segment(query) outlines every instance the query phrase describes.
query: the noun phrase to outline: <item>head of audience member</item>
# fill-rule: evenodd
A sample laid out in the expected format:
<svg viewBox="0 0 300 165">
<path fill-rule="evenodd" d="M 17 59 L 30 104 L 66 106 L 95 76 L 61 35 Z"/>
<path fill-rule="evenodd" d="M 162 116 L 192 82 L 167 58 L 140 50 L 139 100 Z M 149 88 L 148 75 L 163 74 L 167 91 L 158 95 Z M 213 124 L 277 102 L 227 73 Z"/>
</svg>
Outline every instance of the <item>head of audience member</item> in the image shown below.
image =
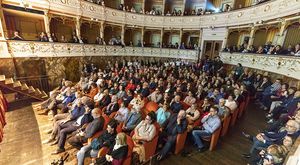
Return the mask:
<svg viewBox="0 0 300 165">
<path fill-rule="evenodd" d="M 240 90 L 239 89 L 235 89 L 234 92 L 235 97 L 236 96 L 240 95 Z"/>
<path fill-rule="evenodd" d="M 78 99 L 77 102 L 76 106 L 77 104 L 77 107 L 79 107 L 83 105 L 82 99 Z"/>
<path fill-rule="evenodd" d="M 295 93 L 297 89 L 294 87 L 290 87 L 288 90 L 288 95 L 294 95 L 294 93 Z"/>
<path fill-rule="evenodd" d="M 100 109 L 98 108 L 94 108 L 91 112 L 92 117 L 95 119 L 100 117 L 101 116 L 100 111 Z"/>
<path fill-rule="evenodd" d="M 294 120 L 289 120 L 286 124 L 286 126 L 285 127 L 288 134 L 293 134 L 297 132 L 298 130 L 299 132 L 299 127 L 300 127 L 299 123 Z"/>
<path fill-rule="evenodd" d="M 107 96 L 109 95 L 109 90 L 107 89 L 106 88 L 103 92 L 104 95 Z"/>
<path fill-rule="evenodd" d="M 282 163 L 288 151 L 284 146 L 276 145 L 278 144 L 272 144 L 274 145 L 270 145 L 267 149 L 265 154 L 261 155 L 263 158 L 263 165 L 271 165 L 278 164 Z"/>
<path fill-rule="evenodd" d="M 225 105 L 225 99 L 224 98 L 220 98 L 219 101 L 219 105 L 220 107 L 224 107 Z"/>
<path fill-rule="evenodd" d="M 218 108 L 214 106 L 213 105 L 210 109 L 209 114 L 211 116 L 216 116 L 218 113 Z"/>
<path fill-rule="evenodd" d="M 111 98 L 111 102 L 113 103 L 117 103 L 118 99 L 119 98 L 115 95 L 114 94 Z"/>
<path fill-rule="evenodd" d="M 107 132 L 111 134 L 115 133 L 117 125 L 118 124 L 117 121 L 116 121 L 112 119 L 108 124 L 107 127 Z"/>
<path fill-rule="evenodd" d="M 145 118 L 145 120 L 147 123 L 148 124 L 153 124 L 156 120 L 156 115 L 154 111 L 150 111 L 152 112 L 149 112 Z"/>
<path fill-rule="evenodd" d="M 294 98 L 299 98 L 300 96 L 300 91 L 299 90 L 294 93 Z"/>
<path fill-rule="evenodd" d="M 190 91 L 189 90 L 188 95 L 189 97 L 193 97 L 193 93 Z"/>
<path fill-rule="evenodd" d="M 181 98 L 180 99 L 180 95 L 176 95 L 174 98 L 174 101 L 177 103 L 179 103 Z"/>
<path fill-rule="evenodd" d="M 283 140 L 283 146 L 284 146 L 288 149 L 290 150 L 293 144 L 293 140 L 294 141 L 292 137 L 288 135 L 286 135 Z"/>
<path fill-rule="evenodd" d="M 125 133 L 123 132 L 119 132 L 121 133 L 118 133 L 115 140 L 116 140 L 116 144 L 115 145 L 123 146 L 127 145 L 127 137 Z"/>
</svg>

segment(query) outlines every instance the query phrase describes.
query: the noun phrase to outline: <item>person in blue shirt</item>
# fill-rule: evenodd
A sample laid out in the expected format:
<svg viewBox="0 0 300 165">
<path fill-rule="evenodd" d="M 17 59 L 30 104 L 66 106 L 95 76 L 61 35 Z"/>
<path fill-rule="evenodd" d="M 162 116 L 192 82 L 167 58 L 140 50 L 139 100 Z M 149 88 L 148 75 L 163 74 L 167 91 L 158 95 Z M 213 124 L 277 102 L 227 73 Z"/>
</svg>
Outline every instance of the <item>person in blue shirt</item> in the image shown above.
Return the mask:
<svg viewBox="0 0 300 165">
<path fill-rule="evenodd" d="M 203 137 L 210 137 L 221 125 L 221 121 L 219 117 L 218 116 L 218 108 L 213 106 L 213 107 L 210 108 L 210 112 L 207 115 L 203 117 L 201 121 L 203 125 L 202 126 L 200 129 L 201 130 L 193 130 L 192 135 L 195 143 L 196 143 L 198 151 L 201 152 L 205 151 L 206 149 L 201 139 Z"/>
<path fill-rule="evenodd" d="M 171 113 L 169 112 L 168 111 L 168 106 L 166 103 L 156 111 L 157 118 L 157 122 L 158 122 L 161 127 L 163 123 L 170 117 Z"/>
</svg>

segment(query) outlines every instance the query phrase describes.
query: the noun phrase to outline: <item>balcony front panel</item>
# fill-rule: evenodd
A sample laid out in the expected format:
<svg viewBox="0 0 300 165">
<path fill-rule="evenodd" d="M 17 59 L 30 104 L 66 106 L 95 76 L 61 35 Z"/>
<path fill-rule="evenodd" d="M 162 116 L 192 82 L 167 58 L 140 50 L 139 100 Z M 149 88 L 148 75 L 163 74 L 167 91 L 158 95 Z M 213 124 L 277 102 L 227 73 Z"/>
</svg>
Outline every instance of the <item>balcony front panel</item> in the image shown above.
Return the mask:
<svg viewBox="0 0 300 165">
<path fill-rule="evenodd" d="M 236 65 L 241 62 L 242 66 L 257 69 L 275 73 L 283 75 L 294 78 L 300 80 L 300 58 L 298 57 L 285 56 L 275 55 L 265 55 L 251 54 L 237 53 L 233 53 L 221 52 L 220 55 L 221 58 L 224 63 L 232 65 Z"/>
<path fill-rule="evenodd" d="M 8 49 L 12 57 L 65 57 L 88 56 L 137 56 L 154 57 L 177 58 L 185 59 L 190 60 L 197 60 L 198 56 L 198 51 L 194 50 L 186 50 L 172 49 L 156 48 L 128 47 L 114 46 L 110 46 L 87 44 L 82 44 L 60 43 L 39 42 L 29 41 L 7 41 Z"/>
<path fill-rule="evenodd" d="M 299 0 L 275 0 L 254 6 L 246 8 L 223 13 L 199 16 L 158 16 L 148 15 L 126 12 L 102 6 L 81 0 L 48 0 L 50 1 L 42 0 L 27 0 L 28 6 L 38 9 L 46 10 L 50 9 L 50 12 L 67 14 L 71 16 L 81 16 L 95 19 L 93 20 L 113 22 L 119 24 L 125 24 L 151 27 L 180 28 L 197 29 L 210 26 L 219 27 L 241 25 L 245 25 L 262 21 L 272 20 L 277 18 L 289 16 L 300 12 L 300 5 Z M 3 3 L 8 4 L 20 4 L 20 0 L 4 0 Z"/>
</svg>

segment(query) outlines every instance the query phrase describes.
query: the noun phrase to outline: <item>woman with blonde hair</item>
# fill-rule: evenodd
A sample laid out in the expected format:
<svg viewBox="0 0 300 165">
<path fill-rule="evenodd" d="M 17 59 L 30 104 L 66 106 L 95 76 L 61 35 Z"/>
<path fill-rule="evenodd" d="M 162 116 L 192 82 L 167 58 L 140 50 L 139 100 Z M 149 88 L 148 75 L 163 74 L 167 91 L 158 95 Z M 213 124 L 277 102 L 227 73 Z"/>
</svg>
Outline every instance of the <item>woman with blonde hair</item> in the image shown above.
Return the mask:
<svg viewBox="0 0 300 165">
<path fill-rule="evenodd" d="M 105 159 L 104 157 L 97 160 L 96 164 L 106 164 L 119 165 L 123 164 L 123 163 L 127 156 L 128 152 L 127 138 L 125 133 L 121 132 L 122 133 L 118 133 L 115 140 L 116 140 L 116 142 L 112 150 L 108 152 L 105 156 Z"/>
</svg>

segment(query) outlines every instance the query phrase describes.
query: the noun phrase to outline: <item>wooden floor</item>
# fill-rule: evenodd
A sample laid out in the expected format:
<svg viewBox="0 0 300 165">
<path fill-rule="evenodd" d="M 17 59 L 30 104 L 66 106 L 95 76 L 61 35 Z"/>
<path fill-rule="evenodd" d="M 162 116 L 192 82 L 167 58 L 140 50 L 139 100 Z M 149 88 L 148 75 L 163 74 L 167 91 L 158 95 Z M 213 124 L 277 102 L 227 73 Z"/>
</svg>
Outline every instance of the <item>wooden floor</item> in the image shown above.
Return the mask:
<svg viewBox="0 0 300 165">
<path fill-rule="evenodd" d="M 33 111 L 30 100 L 25 102 L 20 102 L 15 105 L 11 105 L 10 110 L 7 114 L 7 124 L 4 130 L 5 132 L 4 140 L 0 145 L 1 152 L 0 153 L 0 165 L 49 165 L 53 159 L 59 158 L 59 156 L 54 156 L 50 153 L 55 150 L 55 146 L 43 145 L 41 142 L 49 137 L 44 131 L 51 128 L 51 123 L 46 116 L 39 116 Z M 180 165 L 184 164 L 188 165 L 192 164 L 203 165 L 240 165 L 248 163 L 241 155 L 249 150 L 250 145 L 249 141 L 245 139 L 241 136 L 241 132 L 244 131 L 254 134 L 263 129 L 265 125 L 264 118 L 264 112 L 250 105 L 245 114 L 229 132 L 225 137 L 221 139 L 215 151 L 207 151 L 203 153 L 195 153 L 193 148 L 192 143 L 187 144 L 186 150 L 193 152 L 191 157 L 183 157 L 180 155 L 171 155 L 166 159 L 159 163 L 163 165 Z M 74 157 L 75 149 L 71 149 L 71 151 L 67 145 L 66 150 L 71 153 L 71 157 Z M 75 164 L 75 160 L 73 158 L 71 161 L 65 164 Z"/>
</svg>

